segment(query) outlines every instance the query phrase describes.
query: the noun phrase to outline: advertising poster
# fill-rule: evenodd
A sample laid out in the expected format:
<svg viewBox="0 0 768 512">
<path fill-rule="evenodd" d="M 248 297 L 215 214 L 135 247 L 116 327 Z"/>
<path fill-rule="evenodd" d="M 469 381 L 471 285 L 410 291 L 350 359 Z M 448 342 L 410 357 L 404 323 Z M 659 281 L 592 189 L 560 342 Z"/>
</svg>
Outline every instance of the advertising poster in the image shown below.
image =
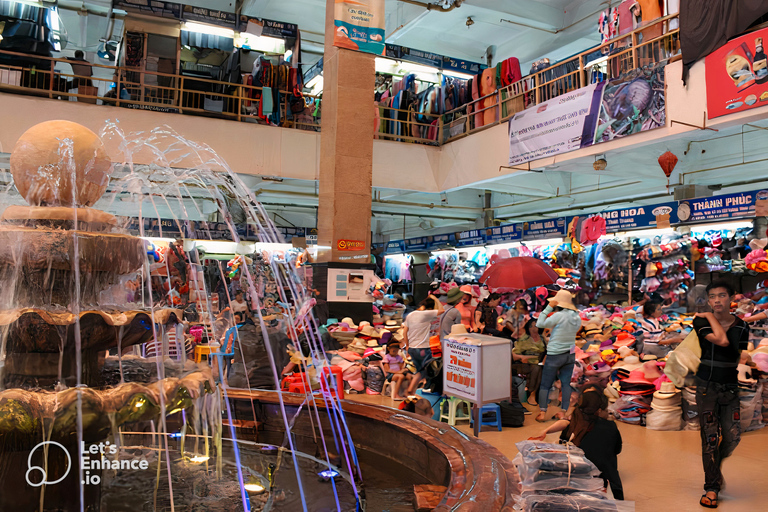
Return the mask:
<svg viewBox="0 0 768 512">
<path fill-rule="evenodd" d="M 604 84 L 600 83 L 588 86 L 531 107 L 514 115 L 509 122 L 509 131 L 510 147 L 509 166 L 514 166 L 530 161 L 578 149 L 591 144 L 594 131 L 594 123 L 586 123 L 590 113 L 596 111 L 599 105 L 599 92 Z"/>
<path fill-rule="evenodd" d="M 473 402 L 477 402 L 479 398 L 478 389 L 481 383 L 478 377 L 479 353 L 480 348 L 474 345 L 466 344 L 447 338 L 444 343 L 443 359 L 444 363 L 444 393 Z"/>
<path fill-rule="evenodd" d="M 705 74 L 707 93 L 707 110 L 709 119 L 766 105 L 768 104 L 768 61 L 763 45 L 768 33 L 768 29 L 762 29 L 732 40 L 706 57 L 705 62 Z"/>
<path fill-rule="evenodd" d="M 385 55 L 385 0 L 335 0 L 335 24 L 334 45 L 338 47 L 380 55 Z"/>
<path fill-rule="evenodd" d="M 637 69 L 625 75 L 621 79 L 610 82 L 604 89 L 594 139 L 594 143 L 606 142 L 644 131 L 666 126 L 665 87 L 665 80 L 664 71 L 666 60 L 649 69 Z"/>
<path fill-rule="evenodd" d="M 529 108 L 513 116 L 509 123 L 510 152 L 509 163 L 510 167 L 534 160 L 572 151 L 599 143 L 613 140 L 637 133 L 661 127 L 666 125 L 664 65 L 666 61 L 648 69 L 639 69 L 624 75 L 618 80 L 591 85 L 557 97 Z"/>
</svg>

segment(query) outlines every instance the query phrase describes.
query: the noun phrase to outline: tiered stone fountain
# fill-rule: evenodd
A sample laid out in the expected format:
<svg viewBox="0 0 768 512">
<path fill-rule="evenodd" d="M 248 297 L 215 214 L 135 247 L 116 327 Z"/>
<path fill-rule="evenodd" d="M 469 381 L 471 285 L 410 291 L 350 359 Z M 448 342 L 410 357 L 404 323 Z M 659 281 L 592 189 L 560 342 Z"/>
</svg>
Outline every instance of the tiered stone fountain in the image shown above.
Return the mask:
<svg viewBox="0 0 768 512">
<path fill-rule="evenodd" d="M 101 371 L 107 351 L 144 343 L 180 318 L 172 309 L 100 309 L 99 294 L 123 275 L 135 272 L 145 264 L 144 241 L 117 229 L 115 216 L 90 208 L 106 190 L 112 165 L 98 136 L 82 126 L 66 121 L 51 121 L 34 126 L 20 137 L 9 161 L 17 190 L 30 206 L 9 206 L 0 218 L 0 361 L 2 365 L 0 394 L 0 511 L 81 511 L 80 489 L 85 510 L 98 510 L 100 486 L 80 485 L 80 445 L 102 442 L 121 425 L 153 420 L 159 423 L 164 414 L 204 406 L 204 400 L 218 400 L 208 368 L 188 368 L 175 378 L 167 378 L 148 385 L 124 382 L 107 390 L 102 387 Z"/>
</svg>

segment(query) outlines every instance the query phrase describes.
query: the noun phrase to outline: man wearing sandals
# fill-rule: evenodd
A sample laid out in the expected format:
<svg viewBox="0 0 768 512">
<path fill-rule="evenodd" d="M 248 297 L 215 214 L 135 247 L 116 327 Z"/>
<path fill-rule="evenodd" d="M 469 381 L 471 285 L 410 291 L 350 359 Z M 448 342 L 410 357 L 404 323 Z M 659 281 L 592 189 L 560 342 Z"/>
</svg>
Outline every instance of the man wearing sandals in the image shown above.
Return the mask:
<svg viewBox="0 0 768 512">
<path fill-rule="evenodd" d="M 700 365 L 696 375 L 696 400 L 699 416 L 703 463 L 705 475 L 704 495 L 700 498 L 700 505 L 707 508 L 718 508 L 718 495 L 724 484 L 721 469 L 722 461 L 733 453 L 740 440 L 741 432 L 737 366 L 741 359 L 741 351 L 747 349 L 749 337 L 749 327 L 744 321 L 729 312 L 734 291 L 727 282 L 715 281 L 707 286 L 706 290 L 711 313 L 698 313 L 692 324 L 697 333 L 702 352 Z"/>
</svg>

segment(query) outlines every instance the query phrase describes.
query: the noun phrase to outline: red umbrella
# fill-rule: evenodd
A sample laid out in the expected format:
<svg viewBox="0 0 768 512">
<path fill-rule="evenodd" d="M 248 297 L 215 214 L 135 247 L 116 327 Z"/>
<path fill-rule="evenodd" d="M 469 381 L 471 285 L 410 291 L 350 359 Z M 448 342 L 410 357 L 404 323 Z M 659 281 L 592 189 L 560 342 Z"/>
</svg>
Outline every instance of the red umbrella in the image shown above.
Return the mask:
<svg viewBox="0 0 768 512">
<path fill-rule="evenodd" d="M 559 279 L 559 275 L 543 261 L 533 257 L 514 257 L 501 260 L 494 264 L 488 266 L 478 281 L 493 289 L 526 289 L 554 283 Z"/>
</svg>

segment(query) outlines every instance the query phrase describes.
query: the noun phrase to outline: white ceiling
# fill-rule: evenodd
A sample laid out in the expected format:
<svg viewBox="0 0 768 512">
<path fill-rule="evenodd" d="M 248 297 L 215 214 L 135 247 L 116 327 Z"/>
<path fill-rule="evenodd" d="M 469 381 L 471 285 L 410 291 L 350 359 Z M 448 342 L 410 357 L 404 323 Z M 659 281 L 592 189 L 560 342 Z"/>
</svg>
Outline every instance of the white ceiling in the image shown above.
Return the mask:
<svg viewBox="0 0 768 512">
<path fill-rule="evenodd" d="M 511 171 L 494 180 L 439 194 L 419 193 L 405 190 L 375 189 L 372 228 L 375 233 L 396 238 L 419 236 L 482 227 L 485 190 L 492 191 L 491 204 L 495 218 L 510 222 L 619 208 L 633 204 L 651 204 L 672 199 L 667 193 L 667 181 L 657 162 L 657 157 L 671 149 L 680 159 L 671 182 L 748 190 L 758 188 L 768 175 L 764 170 L 768 157 L 768 130 L 738 126 L 717 132 L 707 131 L 694 132 L 653 144 L 620 149 L 606 154 L 608 168 L 598 173 L 592 167 L 594 156 L 560 162 L 539 172 Z M 596 28 L 597 12 L 606 5 L 601 0 L 467 0 L 458 8 L 446 13 L 432 11 L 397 0 L 386 0 L 388 39 L 396 44 L 479 62 L 489 46 L 496 46 L 497 60 L 512 56 L 519 57 L 524 73 L 532 61 L 544 56 L 556 60 L 591 47 L 598 42 Z M 280 225 L 315 226 L 317 182 L 286 179 L 279 184 L 248 175 L 242 178 Z M 242 13 L 299 24 L 304 41 L 323 43 L 325 0 L 244 0 Z M 128 215 L 135 205 L 113 202 L 109 207 L 114 213 Z M 195 5 L 225 9 L 230 2 L 198 0 Z M 89 1 L 85 4 L 108 8 L 109 0 Z M 100 33 L 105 25 L 94 22 L 87 32 Z M 77 32 L 79 19 L 75 13 L 68 14 Z M 468 29 L 465 22 L 470 15 L 475 23 Z"/>
</svg>

